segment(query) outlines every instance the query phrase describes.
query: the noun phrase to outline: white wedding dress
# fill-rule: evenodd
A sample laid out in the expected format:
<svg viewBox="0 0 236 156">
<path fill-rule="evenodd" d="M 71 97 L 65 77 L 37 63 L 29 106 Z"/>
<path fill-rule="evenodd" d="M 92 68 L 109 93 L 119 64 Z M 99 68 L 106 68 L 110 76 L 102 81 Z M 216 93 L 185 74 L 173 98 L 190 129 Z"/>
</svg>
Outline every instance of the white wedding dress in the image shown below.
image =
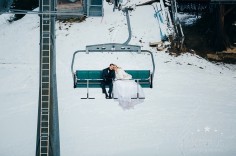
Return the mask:
<svg viewBox="0 0 236 156">
<path fill-rule="evenodd" d="M 134 80 L 129 80 L 132 79 L 132 76 L 127 73 L 122 69 L 119 68 L 116 72 L 116 81 L 114 81 L 113 86 L 113 96 L 115 100 L 119 102 L 119 104 L 124 110 L 134 108 L 135 105 L 144 102 L 145 96 L 143 90 L 140 85 L 135 82 Z M 137 93 L 139 93 L 139 98 L 143 98 L 141 99 L 137 99 Z"/>
</svg>

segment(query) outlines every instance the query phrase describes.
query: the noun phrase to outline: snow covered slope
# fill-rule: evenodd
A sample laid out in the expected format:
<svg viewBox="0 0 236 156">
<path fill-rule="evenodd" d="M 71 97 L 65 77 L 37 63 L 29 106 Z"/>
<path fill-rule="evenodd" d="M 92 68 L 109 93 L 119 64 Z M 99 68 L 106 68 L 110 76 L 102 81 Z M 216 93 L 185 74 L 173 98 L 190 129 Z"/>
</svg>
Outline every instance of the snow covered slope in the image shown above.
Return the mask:
<svg viewBox="0 0 236 156">
<path fill-rule="evenodd" d="M 72 55 L 77 49 L 84 49 L 86 45 L 113 42 L 123 43 L 128 36 L 125 16 L 120 12 L 112 12 L 112 6 L 105 4 L 105 16 L 101 18 L 87 18 L 85 22 L 69 24 L 58 22 L 57 27 L 57 70 L 61 151 L 61 156 L 157 156 L 179 156 L 183 155 L 200 156 L 234 156 L 236 152 L 236 112 L 236 87 L 236 65 L 229 65 L 215 64 L 191 54 L 185 54 L 175 58 L 163 52 L 158 52 L 148 46 L 149 42 L 160 41 L 158 24 L 153 15 L 154 11 L 152 6 L 137 7 L 131 14 L 131 23 L 133 34 L 131 44 L 139 44 L 145 49 L 153 51 L 156 64 L 156 70 L 153 89 L 144 89 L 146 96 L 145 102 L 136 106 L 134 110 L 123 111 L 115 101 L 105 99 L 101 89 L 92 89 L 90 95 L 97 98 L 93 100 L 81 100 L 80 98 L 86 96 L 86 89 L 73 89 L 72 76 L 70 70 Z M 9 15 L 0 15 L 0 99 L 1 103 L 0 116 L 0 156 L 31 156 L 35 154 L 35 145 L 37 121 L 39 66 L 39 18 L 35 15 L 27 15 L 21 20 L 10 24 L 5 22 Z M 133 53 L 127 54 L 103 53 L 101 54 L 82 54 L 76 58 L 76 68 L 81 69 L 102 69 L 112 62 L 117 64 L 125 69 L 151 69 L 150 56 L 142 54 L 138 55 Z"/>
</svg>

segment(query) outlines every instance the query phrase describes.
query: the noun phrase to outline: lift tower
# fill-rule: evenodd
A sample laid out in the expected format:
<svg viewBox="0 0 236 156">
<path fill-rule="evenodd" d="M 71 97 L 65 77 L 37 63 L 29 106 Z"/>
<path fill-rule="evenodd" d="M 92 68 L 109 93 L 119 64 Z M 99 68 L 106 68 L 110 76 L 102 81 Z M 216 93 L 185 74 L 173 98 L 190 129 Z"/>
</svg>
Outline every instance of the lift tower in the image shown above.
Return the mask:
<svg viewBox="0 0 236 156">
<path fill-rule="evenodd" d="M 55 20 L 56 16 L 51 12 L 55 12 L 56 4 L 56 0 L 39 0 L 39 12 L 41 12 L 40 17 L 40 77 L 39 90 L 38 121 L 37 128 L 36 151 L 36 156 L 60 156 L 60 149 L 59 130 L 58 107 L 57 92 L 56 69 L 56 56 L 55 51 L 56 53 L 55 34 Z"/>
</svg>

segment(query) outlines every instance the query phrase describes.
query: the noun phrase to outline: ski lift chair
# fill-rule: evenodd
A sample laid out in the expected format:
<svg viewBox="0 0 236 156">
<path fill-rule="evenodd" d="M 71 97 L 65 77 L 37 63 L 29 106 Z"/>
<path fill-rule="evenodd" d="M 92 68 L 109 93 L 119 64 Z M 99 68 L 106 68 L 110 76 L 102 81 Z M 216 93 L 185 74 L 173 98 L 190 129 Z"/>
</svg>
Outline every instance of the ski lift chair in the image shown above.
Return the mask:
<svg viewBox="0 0 236 156">
<path fill-rule="evenodd" d="M 75 70 L 74 67 L 74 60 L 76 55 L 80 53 L 88 53 L 86 54 L 97 52 L 101 53 L 102 52 L 125 52 L 129 53 L 131 52 L 135 52 L 138 54 L 145 53 L 149 53 L 151 57 L 152 63 L 152 70 L 127 70 L 125 71 L 131 75 L 132 75 L 132 79 L 134 80 L 144 88 L 153 88 L 153 79 L 155 71 L 155 67 L 154 58 L 152 52 L 151 52 L 147 50 L 141 50 L 141 47 L 136 45 L 127 45 L 115 43 L 107 43 L 109 44 L 104 44 L 92 45 L 86 46 L 86 50 L 79 50 L 75 52 L 74 52 L 72 60 L 71 70 L 73 77 L 73 87 L 76 88 L 87 88 L 87 97 L 81 99 L 95 99 L 89 97 L 89 88 L 101 88 L 102 74 L 102 70 Z M 141 98 L 138 95 L 138 90 L 137 93 L 137 98 Z"/>
</svg>

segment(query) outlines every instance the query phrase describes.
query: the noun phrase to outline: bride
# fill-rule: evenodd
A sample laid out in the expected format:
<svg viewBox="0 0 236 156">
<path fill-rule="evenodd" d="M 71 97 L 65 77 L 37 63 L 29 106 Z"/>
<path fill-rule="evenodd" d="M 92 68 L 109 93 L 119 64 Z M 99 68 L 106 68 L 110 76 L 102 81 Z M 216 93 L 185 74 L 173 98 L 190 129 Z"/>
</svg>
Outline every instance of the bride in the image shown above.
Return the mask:
<svg viewBox="0 0 236 156">
<path fill-rule="evenodd" d="M 115 64 L 114 67 L 116 80 L 113 83 L 113 98 L 117 101 L 118 101 L 120 106 L 124 109 L 129 109 L 134 108 L 135 105 L 143 102 L 145 97 L 144 94 L 143 90 L 139 84 L 137 84 L 134 80 L 130 80 L 132 79 L 132 76 L 119 67 L 118 68 Z M 137 94 L 138 92 L 140 100 L 136 97 L 138 96 Z"/>
</svg>

